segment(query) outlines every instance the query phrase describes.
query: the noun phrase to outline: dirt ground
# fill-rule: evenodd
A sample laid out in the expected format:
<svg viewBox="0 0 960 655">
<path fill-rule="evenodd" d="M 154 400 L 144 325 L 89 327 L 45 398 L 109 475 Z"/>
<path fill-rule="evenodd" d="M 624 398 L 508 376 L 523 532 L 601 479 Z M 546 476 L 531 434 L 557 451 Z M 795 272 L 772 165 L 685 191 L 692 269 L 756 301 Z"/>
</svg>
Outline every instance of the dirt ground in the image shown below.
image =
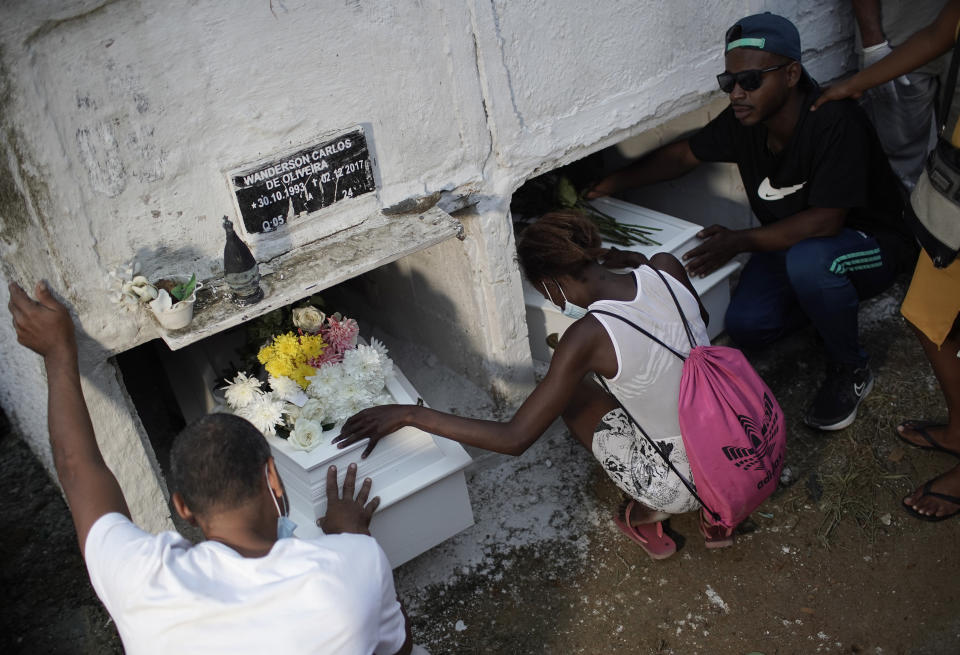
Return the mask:
<svg viewBox="0 0 960 655">
<path fill-rule="evenodd" d="M 673 558 L 657 563 L 617 531 L 610 519 L 620 495 L 589 455 L 556 426 L 520 459 L 486 459 L 471 472 L 470 487 L 476 526 L 396 570 L 398 588 L 410 610 L 416 638 L 433 653 L 616 653 L 805 654 L 809 653 L 960 654 L 960 519 L 931 524 L 915 520 L 900 509 L 900 499 L 918 484 L 953 465 L 952 458 L 905 447 L 894 437 L 894 427 L 901 419 L 944 416 L 943 400 L 916 340 L 896 311 L 903 285 L 864 306 L 862 328 L 878 381 L 852 427 L 832 434 L 818 433 L 803 426 L 799 418 L 821 376 L 823 361 L 812 333 L 797 334 L 768 352 L 750 356 L 780 400 L 789 422 L 788 469 L 780 489 L 742 527 L 734 548 L 707 552 L 691 515 L 674 518 L 669 527 L 687 540 Z M 18 439 L 3 428 L 0 433 L 0 476 L 2 480 L 0 566 L 4 600 L 0 647 L 3 653 L 120 653 L 114 627 L 89 587 L 65 505 L 34 458 Z"/>
</svg>

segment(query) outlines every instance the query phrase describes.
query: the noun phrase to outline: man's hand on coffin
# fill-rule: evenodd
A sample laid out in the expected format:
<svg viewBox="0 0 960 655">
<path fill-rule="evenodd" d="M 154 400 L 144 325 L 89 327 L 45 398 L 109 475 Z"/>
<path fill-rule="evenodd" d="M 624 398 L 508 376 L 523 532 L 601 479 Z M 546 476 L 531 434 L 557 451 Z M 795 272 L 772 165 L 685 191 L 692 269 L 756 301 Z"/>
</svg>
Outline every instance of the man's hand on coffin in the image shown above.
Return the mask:
<svg viewBox="0 0 960 655">
<path fill-rule="evenodd" d="M 337 471 L 335 466 L 329 466 L 326 480 L 327 514 L 316 521 L 325 534 L 353 533 L 369 535 L 369 525 L 372 517 L 380 502 L 378 495 L 367 503 L 372 484 L 371 478 L 365 478 L 358 494 L 354 497 L 355 484 L 357 473 L 357 463 L 351 463 L 348 467 L 343 486 L 342 497 L 337 482 Z"/>
<path fill-rule="evenodd" d="M 360 458 L 366 458 L 382 438 L 409 424 L 407 417 L 410 406 L 400 405 L 382 405 L 363 410 L 347 420 L 341 430 L 340 435 L 332 440 L 341 449 L 368 437 L 369 441 Z"/>
<path fill-rule="evenodd" d="M 728 229 L 719 225 L 712 225 L 699 232 L 696 236 L 704 240 L 701 244 L 691 249 L 683 255 L 687 270 L 692 276 L 703 277 L 713 272 L 728 262 L 731 258 L 745 250 L 740 231 Z"/>
<path fill-rule="evenodd" d="M 66 362 L 75 361 L 77 350 L 73 322 L 65 306 L 54 298 L 44 282 L 39 282 L 35 289 L 37 300 L 32 300 L 17 283 L 8 284 L 10 299 L 8 304 L 19 343 L 32 350 L 46 359 L 51 358 Z"/>
</svg>

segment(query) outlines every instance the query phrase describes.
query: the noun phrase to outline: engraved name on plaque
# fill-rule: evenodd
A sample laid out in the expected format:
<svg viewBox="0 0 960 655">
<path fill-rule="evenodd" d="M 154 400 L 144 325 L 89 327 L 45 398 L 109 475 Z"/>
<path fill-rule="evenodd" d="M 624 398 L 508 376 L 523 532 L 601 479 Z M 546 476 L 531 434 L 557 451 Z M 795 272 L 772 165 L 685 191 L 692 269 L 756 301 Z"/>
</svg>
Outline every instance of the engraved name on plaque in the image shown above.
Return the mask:
<svg viewBox="0 0 960 655">
<path fill-rule="evenodd" d="M 319 143 L 305 146 L 289 154 L 233 171 L 228 174 L 246 232 L 252 234 L 273 232 L 293 222 L 309 219 L 309 215 L 342 200 L 359 196 L 376 190 L 368 146 L 362 128 L 357 128 Z"/>
</svg>

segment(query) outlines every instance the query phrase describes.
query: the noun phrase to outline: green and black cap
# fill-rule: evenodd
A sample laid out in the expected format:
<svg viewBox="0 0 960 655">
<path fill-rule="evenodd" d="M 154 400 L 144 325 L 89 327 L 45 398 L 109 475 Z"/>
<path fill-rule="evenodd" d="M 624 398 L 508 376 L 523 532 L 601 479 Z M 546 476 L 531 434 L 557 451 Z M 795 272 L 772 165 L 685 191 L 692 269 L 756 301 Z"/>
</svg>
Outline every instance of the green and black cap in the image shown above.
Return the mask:
<svg viewBox="0 0 960 655">
<path fill-rule="evenodd" d="M 766 12 L 745 17 L 738 21 L 727 31 L 725 39 L 725 53 L 737 48 L 751 48 L 778 54 L 798 62 L 802 61 L 799 31 L 791 21 L 781 16 Z"/>
</svg>

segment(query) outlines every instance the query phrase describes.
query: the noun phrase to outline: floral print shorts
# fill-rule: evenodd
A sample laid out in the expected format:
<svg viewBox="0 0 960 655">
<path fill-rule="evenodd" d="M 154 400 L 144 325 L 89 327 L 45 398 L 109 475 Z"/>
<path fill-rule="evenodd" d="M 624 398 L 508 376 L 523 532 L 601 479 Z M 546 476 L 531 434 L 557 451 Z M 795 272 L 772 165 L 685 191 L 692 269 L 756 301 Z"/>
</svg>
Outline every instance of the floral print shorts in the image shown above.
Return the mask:
<svg viewBox="0 0 960 655">
<path fill-rule="evenodd" d="M 675 514 L 696 510 L 701 506 L 683 483 L 641 434 L 634 428 L 624 410 L 619 407 L 603 415 L 594 433 L 592 447 L 593 454 L 616 485 L 635 500 L 652 509 Z M 666 453 L 676 469 L 692 482 L 690 467 L 680 436 L 656 440 L 662 451 Z"/>
</svg>

